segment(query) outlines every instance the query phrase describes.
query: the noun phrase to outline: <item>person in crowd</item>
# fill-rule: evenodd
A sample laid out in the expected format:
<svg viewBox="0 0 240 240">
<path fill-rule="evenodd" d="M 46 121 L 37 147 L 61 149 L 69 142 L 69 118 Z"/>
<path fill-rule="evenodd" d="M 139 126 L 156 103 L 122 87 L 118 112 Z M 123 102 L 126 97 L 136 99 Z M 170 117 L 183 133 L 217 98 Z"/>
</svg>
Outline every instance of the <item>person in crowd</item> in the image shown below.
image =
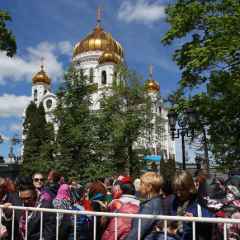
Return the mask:
<svg viewBox="0 0 240 240">
<path fill-rule="evenodd" d="M 68 210 L 72 210 L 72 203 L 70 191 L 70 188 L 68 184 L 62 184 L 59 188 L 55 199 L 52 202 L 55 209 L 61 209 Z M 68 214 L 59 214 L 59 220 L 58 218 L 59 224 L 59 239 L 65 240 L 67 239 L 70 232 L 71 226 L 71 216 Z"/>
<path fill-rule="evenodd" d="M 42 173 L 37 172 L 35 173 L 34 173 L 32 178 L 33 180 L 33 184 L 35 187 L 38 192 L 39 190 L 39 194 L 41 192 L 44 186 L 44 178 Z"/>
<path fill-rule="evenodd" d="M 89 185 L 88 196 L 91 203 L 91 207 L 93 211 L 102 212 L 108 211 L 107 210 L 107 204 L 106 200 L 107 190 L 104 184 L 100 181 L 94 181 Z M 106 223 L 106 219 L 103 217 L 98 216 L 97 218 L 96 225 L 97 239 L 101 239 L 102 234 L 105 229 Z"/>
<path fill-rule="evenodd" d="M 159 215 L 163 214 L 162 203 L 162 201 L 160 195 L 160 190 L 163 184 L 163 177 L 154 172 L 147 172 L 141 176 L 140 191 L 141 196 L 146 199 L 140 204 L 140 208 L 138 212 L 140 214 L 148 214 Z M 153 219 L 142 219 L 141 224 L 140 240 L 141 239 L 151 239 L 152 235 L 155 230 L 155 226 L 157 225 L 157 221 Z M 126 238 L 126 240 L 133 240 L 138 239 L 138 219 L 134 219 L 132 222 L 132 228 L 130 232 Z"/>
<path fill-rule="evenodd" d="M 6 207 L 13 205 L 17 206 L 20 205 L 20 200 L 16 191 L 15 185 L 12 180 L 11 180 L 7 178 L 1 178 L 0 176 L 0 204 L 5 206 Z M 0 238 L 2 239 L 11 240 L 12 238 L 12 210 L 5 208 L 4 207 L 2 214 L 1 224 L 0 229 Z M 20 216 L 19 212 L 15 211 L 14 224 L 14 238 L 15 240 L 19 240 L 20 239 L 20 235 L 18 227 L 19 218 Z"/>
<path fill-rule="evenodd" d="M 31 178 L 21 178 L 21 181 L 18 182 L 18 187 L 19 197 L 24 207 L 47 208 L 53 208 L 51 202 L 39 199 L 36 189 L 32 182 Z M 26 233 L 28 240 L 36 240 L 40 239 L 40 228 L 41 216 L 40 212 L 36 211 L 28 211 L 26 216 L 26 211 L 22 211 L 21 216 L 19 222 L 19 228 L 22 240 L 26 239 Z M 55 214 L 51 213 L 43 212 L 43 219 L 42 236 L 44 240 L 54 240 L 56 237 L 56 218 Z"/>
<path fill-rule="evenodd" d="M 45 190 L 44 185 L 44 178 L 42 173 L 38 172 L 37 172 L 33 174 L 32 179 L 33 180 L 33 184 L 35 187 L 40 198 L 47 200 L 45 201 L 50 201 L 52 200 L 52 196 Z"/>
<path fill-rule="evenodd" d="M 138 199 L 140 196 L 140 191 L 139 193 L 140 187 L 140 182 L 141 182 L 139 178 L 136 178 L 133 183 L 135 188 L 135 195 Z"/>
<path fill-rule="evenodd" d="M 47 180 L 48 180 L 45 189 L 44 187 L 44 192 L 48 193 L 50 196 L 51 200 L 52 200 L 56 197 L 58 190 L 60 186 L 61 176 L 62 178 L 61 174 L 54 170 L 52 170 L 48 173 L 48 177 Z"/>
<path fill-rule="evenodd" d="M 165 180 L 164 180 L 160 193 L 162 199 L 163 213 L 165 215 L 171 215 L 172 211 L 172 204 L 174 197 L 172 186 L 172 184 L 171 180 L 167 179 Z"/>
<path fill-rule="evenodd" d="M 134 186 L 129 177 L 124 177 L 119 180 L 119 183 L 121 192 L 121 196 L 119 199 L 115 199 L 113 204 L 111 205 L 117 205 L 114 207 L 112 206 L 111 209 L 118 213 L 125 213 L 134 214 L 138 212 L 139 208 L 140 201 L 136 199 L 135 194 L 135 190 Z M 117 239 L 121 240 L 125 239 L 129 232 L 131 228 L 131 218 L 118 218 L 117 223 Z M 114 240 L 115 238 L 115 218 L 112 218 L 105 231 L 102 237 L 102 240 Z"/>
<path fill-rule="evenodd" d="M 192 176 L 188 171 L 182 171 L 175 174 L 173 181 L 173 188 L 175 195 L 173 202 L 172 209 L 172 215 L 175 216 L 201 217 L 211 217 L 214 215 L 202 206 L 201 202 L 198 201 L 197 194 L 197 190 L 194 183 Z M 180 222 L 179 225 L 178 234 L 181 240 L 192 240 L 192 222 Z M 211 236 L 211 232 L 212 230 L 211 225 L 198 223 L 196 225 L 196 239 L 207 240 L 212 239 L 208 237 Z"/>
<path fill-rule="evenodd" d="M 92 228 L 93 220 L 90 216 L 84 215 L 80 214 L 82 215 L 76 215 L 76 228 L 77 240 L 88 240 L 93 239 L 93 235 Z M 72 210 L 79 211 L 86 211 L 89 209 L 85 209 L 84 205 L 82 204 L 85 197 L 85 191 L 83 187 L 81 185 L 77 184 L 74 189 L 72 188 L 71 187 L 71 192 L 73 189 L 74 193 L 74 197 L 75 196 L 73 200 Z M 71 216 L 71 231 L 69 235 L 67 240 L 74 240 L 74 227 L 75 221 L 74 216 Z"/>
</svg>

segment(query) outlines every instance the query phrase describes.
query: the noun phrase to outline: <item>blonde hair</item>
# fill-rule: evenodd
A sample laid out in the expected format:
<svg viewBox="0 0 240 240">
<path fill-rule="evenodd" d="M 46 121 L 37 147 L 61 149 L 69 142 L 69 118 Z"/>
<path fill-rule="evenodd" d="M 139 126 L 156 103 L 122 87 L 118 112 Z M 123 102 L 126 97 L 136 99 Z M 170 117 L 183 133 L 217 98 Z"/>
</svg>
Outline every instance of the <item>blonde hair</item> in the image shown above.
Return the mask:
<svg viewBox="0 0 240 240">
<path fill-rule="evenodd" d="M 142 175 L 140 179 L 143 184 L 147 186 L 150 186 L 150 193 L 149 191 L 148 195 L 153 196 L 153 195 L 157 195 L 161 192 L 160 191 L 163 184 L 163 177 L 158 174 L 154 172 L 146 172 L 146 173 Z"/>
<path fill-rule="evenodd" d="M 180 171 L 175 174 L 173 181 L 173 187 L 174 191 L 181 189 L 188 190 L 190 194 L 191 193 L 193 194 L 197 192 L 192 175 L 187 171 Z"/>
</svg>

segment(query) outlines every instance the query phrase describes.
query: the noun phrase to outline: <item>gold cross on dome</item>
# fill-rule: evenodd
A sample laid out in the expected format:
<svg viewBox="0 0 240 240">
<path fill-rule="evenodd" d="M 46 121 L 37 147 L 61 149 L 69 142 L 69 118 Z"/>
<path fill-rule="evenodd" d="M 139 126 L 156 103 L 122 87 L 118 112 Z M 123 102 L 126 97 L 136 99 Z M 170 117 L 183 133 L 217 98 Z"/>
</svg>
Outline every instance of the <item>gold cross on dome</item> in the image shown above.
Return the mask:
<svg viewBox="0 0 240 240">
<path fill-rule="evenodd" d="M 97 20 L 97 24 L 99 27 L 101 20 L 101 8 L 99 7 L 98 6 L 96 16 Z"/>
<path fill-rule="evenodd" d="M 44 57 L 42 57 L 40 58 L 41 62 L 41 70 L 43 70 L 44 66 L 44 59 L 45 61 Z"/>
<path fill-rule="evenodd" d="M 153 65 L 151 63 L 149 66 L 149 78 L 152 79 L 153 75 Z"/>
</svg>

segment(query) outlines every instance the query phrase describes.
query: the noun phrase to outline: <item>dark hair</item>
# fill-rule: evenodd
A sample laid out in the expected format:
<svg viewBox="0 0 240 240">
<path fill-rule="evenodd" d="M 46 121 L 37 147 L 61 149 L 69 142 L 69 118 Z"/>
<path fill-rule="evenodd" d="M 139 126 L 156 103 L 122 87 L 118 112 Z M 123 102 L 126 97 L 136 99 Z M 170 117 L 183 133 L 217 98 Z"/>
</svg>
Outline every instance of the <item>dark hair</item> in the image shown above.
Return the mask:
<svg viewBox="0 0 240 240">
<path fill-rule="evenodd" d="M 123 184 L 120 184 L 120 188 L 122 192 L 122 194 L 136 195 L 135 194 L 135 188 L 133 184 L 131 183 L 127 183 Z"/>
<path fill-rule="evenodd" d="M 54 170 L 51 170 L 48 174 L 48 178 L 49 178 L 54 182 L 59 182 L 61 178 L 61 174 Z"/>
<path fill-rule="evenodd" d="M 28 190 L 35 191 L 35 187 L 32 182 L 32 178 L 30 177 L 21 177 L 17 178 L 16 182 L 16 186 L 18 191 L 24 191 Z"/>
<path fill-rule="evenodd" d="M 163 193 L 167 196 L 173 193 L 172 185 L 172 181 L 170 180 L 164 180 L 162 187 L 162 189 Z"/>
</svg>

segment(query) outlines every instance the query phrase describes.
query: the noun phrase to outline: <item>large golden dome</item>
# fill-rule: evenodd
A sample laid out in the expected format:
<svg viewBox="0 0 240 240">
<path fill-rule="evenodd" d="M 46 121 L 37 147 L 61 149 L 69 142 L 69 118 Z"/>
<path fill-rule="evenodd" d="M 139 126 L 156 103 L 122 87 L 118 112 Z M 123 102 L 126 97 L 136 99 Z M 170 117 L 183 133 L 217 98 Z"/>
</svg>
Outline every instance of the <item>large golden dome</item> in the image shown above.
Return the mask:
<svg viewBox="0 0 240 240">
<path fill-rule="evenodd" d="M 123 49 L 119 42 L 114 39 L 111 35 L 110 33 L 105 32 L 101 26 L 97 25 L 91 33 L 86 36 L 83 40 L 76 44 L 73 50 L 73 57 L 77 56 L 76 55 L 90 51 L 94 51 L 99 50 L 104 51 L 104 52 L 108 50 L 118 55 L 122 58 L 123 58 Z"/>
<path fill-rule="evenodd" d="M 43 65 L 41 65 L 41 70 L 37 73 L 36 73 L 32 79 L 32 83 L 34 84 L 39 83 L 44 83 L 50 85 L 51 81 L 51 80 L 43 69 Z"/>
</svg>

